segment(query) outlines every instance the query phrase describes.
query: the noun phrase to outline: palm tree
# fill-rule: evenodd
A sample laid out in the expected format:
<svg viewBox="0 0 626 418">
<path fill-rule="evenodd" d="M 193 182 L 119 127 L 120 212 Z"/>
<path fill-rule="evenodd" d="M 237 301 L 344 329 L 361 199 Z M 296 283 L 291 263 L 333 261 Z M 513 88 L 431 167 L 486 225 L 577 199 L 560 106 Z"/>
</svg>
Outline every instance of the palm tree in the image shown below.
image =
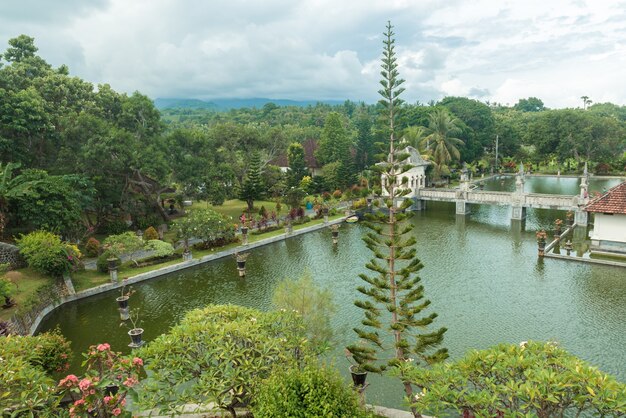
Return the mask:
<svg viewBox="0 0 626 418">
<path fill-rule="evenodd" d="M 432 157 L 438 173 L 445 169 L 449 162 L 460 159 L 460 153 L 457 147 L 464 144 L 462 140 L 453 136 L 461 133 L 460 121 L 449 114 L 446 109 L 437 109 L 429 115 L 429 134 L 421 140 L 421 144 Z"/>
<path fill-rule="evenodd" d="M 420 150 L 420 144 L 427 132 L 425 127 L 419 126 L 410 126 L 405 129 L 402 136 L 401 141 L 401 145 L 408 145 Z"/>
</svg>

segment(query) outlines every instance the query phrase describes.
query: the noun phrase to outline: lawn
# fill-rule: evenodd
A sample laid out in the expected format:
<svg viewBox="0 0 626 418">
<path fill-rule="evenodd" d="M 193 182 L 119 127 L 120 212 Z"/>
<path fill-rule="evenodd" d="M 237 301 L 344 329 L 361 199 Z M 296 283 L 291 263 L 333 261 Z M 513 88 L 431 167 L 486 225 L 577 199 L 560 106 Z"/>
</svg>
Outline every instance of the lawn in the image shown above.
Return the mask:
<svg viewBox="0 0 626 418">
<path fill-rule="evenodd" d="M 0 320 L 7 320 L 16 312 L 20 304 L 26 300 L 40 288 L 52 282 L 52 279 L 41 274 L 30 268 L 21 269 L 7 272 L 3 277 L 18 285 L 12 297 L 17 303 L 14 307 L 7 309 L 0 309 Z"/>
</svg>

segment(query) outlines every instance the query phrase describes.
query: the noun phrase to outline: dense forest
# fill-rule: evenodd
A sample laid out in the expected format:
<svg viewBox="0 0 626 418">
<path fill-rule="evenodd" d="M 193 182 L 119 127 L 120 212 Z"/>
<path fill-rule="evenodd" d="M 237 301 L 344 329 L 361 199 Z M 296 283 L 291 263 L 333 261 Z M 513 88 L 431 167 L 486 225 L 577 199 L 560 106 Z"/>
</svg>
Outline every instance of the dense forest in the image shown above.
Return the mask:
<svg viewBox="0 0 626 418">
<path fill-rule="evenodd" d="M 385 125 L 379 122 L 380 105 L 346 101 L 339 105 L 280 106 L 269 102 L 259 108 L 244 108 L 221 111 L 211 108 L 175 108 L 158 111 L 151 99 L 138 92 L 129 95 L 116 92 L 107 84 L 96 86 L 71 74 L 66 65 L 55 69 L 37 54 L 34 38 L 23 35 L 11 40 L 0 61 L 0 154 L 2 177 L 0 183 L 0 227 L 17 231 L 41 228 L 63 233 L 66 237 L 79 239 L 97 230 L 116 233 L 131 221 L 141 228 L 155 223 L 155 218 L 168 218 L 161 204 L 164 197 L 204 199 L 217 204 L 234 197 L 253 200 L 262 196 L 279 198 L 295 187 L 309 193 L 344 189 L 364 179 L 377 183 L 370 167 L 384 157 L 381 152 L 385 147 Z M 543 171 L 577 171 L 586 161 L 595 173 L 623 172 L 626 164 L 626 107 L 607 103 L 592 104 L 588 97 L 581 98 L 581 109 L 547 109 L 539 98 L 529 97 L 510 107 L 459 97 L 447 97 L 437 102 L 404 104 L 399 122 L 403 142 L 416 147 L 434 163 L 433 178 L 450 178 L 463 163 L 474 171 L 513 170 L 521 162 Z M 306 172 L 311 159 L 300 145 L 313 142 L 316 174 Z M 276 165 L 286 160 L 292 169 L 285 175 Z"/>
</svg>

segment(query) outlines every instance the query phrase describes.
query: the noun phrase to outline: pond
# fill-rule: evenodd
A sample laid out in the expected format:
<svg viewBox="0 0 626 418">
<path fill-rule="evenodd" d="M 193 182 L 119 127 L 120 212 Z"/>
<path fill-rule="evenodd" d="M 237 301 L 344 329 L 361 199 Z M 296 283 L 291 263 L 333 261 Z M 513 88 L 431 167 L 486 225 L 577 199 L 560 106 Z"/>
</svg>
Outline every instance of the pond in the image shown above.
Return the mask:
<svg viewBox="0 0 626 418">
<path fill-rule="evenodd" d="M 436 325 L 448 327 L 444 342 L 454 359 L 471 349 L 482 349 L 502 342 L 515 343 L 526 340 L 555 340 L 571 352 L 626 382 L 626 269 L 550 259 L 538 260 L 534 234 L 537 229 L 549 227 L 555 218 L 565 216 L 561 211 L 529 210 L 525 232 L 510 227 L 509 207 L 475 206 L 470 216 L 457 217 L 452 203 L 428 202 L 428 209 L 413 216 L 418 256 L 425 266 L 420 273 L 433 311 L 439 314 Z M 218 260 L 197 268 L 135 285 L 137 292 L 131 299 L 132 306 L 140 309 L 145 339 L 149 341 L 178 322 L 187 310 L 217 303 L 232 303 L 263 309 L 270 309 L 271 297 L 276 284 L 285 277 L 296 278 L 308 271 L 320 286 L 331 288 L 338 310 L 332 321 L 337 337 L 337 348 L 330 356 L 342 372 L 347 375 L 347 363 L 343 355 L 343 346 L 356 340 L 352 328 L 359 325 L 363 314 L 352 304 L 357 296 L 356 287 L 361 284 L 357 274 L 366 272 L 364 266 L 371 256 L 361 239 L 366 230 L 363 226 L 343 224 L 340 230 L 339 245 L 333 247 L 329 230 L 321 230 L 255 249 L 248 260 L 246 279 L 239 279 L 233 258 Z M 43 331 L 58 327 L 71 342 L 75 353 L 83 352 L 90 344 L 109 342 L 115 350 L 128 351 L 129 338 L 124 327 L 120 329 L 115 299 L 119 292 L 111 292 L 66 305 L 50 314 L 39 329 Z M 402 407 L 402 389 L 398 381 L 382 378 L 368 378 L 371 384 L 367 391 L 368 402 L 389 406 Z M 551 185 L 549 193 L 575 194 L 577 179 L 537 179 L 537 188 Z M 592 181 L 591 191 L 618 184 L 618 180 Z M 512 178 L 505 178 L 505 185 L 498 179 L 486 183 L 491 190 L 507 187 Z M 72 367 L 77 370 L 81 360 L 78 354 Z M 535 181 L 532 177 L 526 184 L 528 192 Z"/>
</svg>

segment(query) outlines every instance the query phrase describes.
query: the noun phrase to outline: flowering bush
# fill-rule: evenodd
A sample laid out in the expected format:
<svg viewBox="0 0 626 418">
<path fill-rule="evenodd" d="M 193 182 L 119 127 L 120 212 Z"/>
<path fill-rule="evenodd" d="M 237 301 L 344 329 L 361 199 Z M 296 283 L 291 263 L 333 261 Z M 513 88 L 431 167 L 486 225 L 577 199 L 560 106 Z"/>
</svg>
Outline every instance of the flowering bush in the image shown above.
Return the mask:
<svg viewBox="0 0 626 418">
<path fill-rule="evenodd" d="M 131 413 L 125 410 L 127 396 L 133 392 L 135 387 L 139 381 L 139 377 L 143 366 L 143 359 L 136 357 L 130 358 L 122 357 L 120 353 L 113 352 L 108 343 L 91 346 L 85 355 L 86 375 L 81 379 L 71 373 L 59 382 L 58 388 L 70 396 L 75 400 L 69 411 L 71 417 L 132 417 Z"/>
<path fill-rule="evenodd" d="M 16 239 L 21 253 L 32 268 L 42 273 L 56 277 L 60 277 L 63 273 L 75 270 L 83 264 L 79 261 L 82 255 L 76 246 L 68 243 L 62 242 L 59 236 L 46 231 L 35 231 Z"/>
</svg>

